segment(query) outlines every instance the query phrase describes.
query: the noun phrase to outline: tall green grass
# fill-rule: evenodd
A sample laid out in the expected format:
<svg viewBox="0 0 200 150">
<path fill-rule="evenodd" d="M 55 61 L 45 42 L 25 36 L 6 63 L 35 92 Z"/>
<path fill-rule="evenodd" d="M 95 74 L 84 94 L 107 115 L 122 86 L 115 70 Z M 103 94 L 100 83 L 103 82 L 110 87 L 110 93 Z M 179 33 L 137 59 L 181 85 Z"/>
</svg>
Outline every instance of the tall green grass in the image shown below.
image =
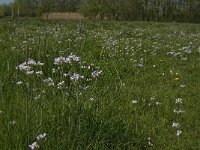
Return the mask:
<svg viewBox="0 0 200 150">
<path fill-rule="evenodd" d="M 36 141 L 39 134 L 47 133 L 47 137 L 43 141 L 38 143 L 41 149 L 103 149 L 174 149 L 187 150 L 200 148 L 200 119 L 199 114 L 200 100 L 200 77 L 200 25 L 192 24 L 129 22 L 96 22 L 54 21 L 26 20 L 10 21 L 0 20 L 0 149 L 29 149 L 29 145 Z M 44 66 L 31 66 L 37 71 L 42 70 L 44 75 L 28 75 L 16 67 L 29 59 L 28 58 L 44 63 Z M 80 58 L 80 62 L 70 64 L 54 65 L 54 59 L 61 56 L 66 57 L 72 52 Z M 63 73 L 79 73 L 86 77 L 78 81 L 71 81 L 69 76 L 65 77 Z M 43 81 L 50 77 L 55 81 L 54 86 L 49 86 Z M 91 72 L 96 70 L 103 71 L 98 77 L 92 77 Z M 57 84 L 64 80 L 64 86 L 59 90 Z M 178 123 L 181 127 L 172 127 L 173 123 Z M 183 103 L 175 103 L 178 98 L 182 99 Z M 84 69 L 80 66 L 85 66 L 91 69 Z M 56 74 L 51 70 L 56 69 Z M 177 132 L 182 132 L 178 136 Z"/>
</svg>

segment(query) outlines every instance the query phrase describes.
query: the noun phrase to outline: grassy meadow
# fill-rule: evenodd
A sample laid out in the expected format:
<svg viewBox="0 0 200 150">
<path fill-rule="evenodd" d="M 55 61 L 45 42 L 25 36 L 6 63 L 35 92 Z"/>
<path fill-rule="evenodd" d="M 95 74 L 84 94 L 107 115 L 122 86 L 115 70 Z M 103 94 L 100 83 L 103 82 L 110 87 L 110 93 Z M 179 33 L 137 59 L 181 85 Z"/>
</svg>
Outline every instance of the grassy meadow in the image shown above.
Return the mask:
<svg viewBox="0 0 200 150">
<path fill-rule="evenodd" d="M 53 150 L 130 150 L 143 150 L 147 149 L 166 150 L 183 150 L 200 149 L 200 29 L 200 25 L 196 24 L 163 23 L 143 22 L 127 22 L 55 21 L 27 20 L 10 21 L 0 20 L 0 150 L 21 150 L 30 149 Z"/>
</svg>

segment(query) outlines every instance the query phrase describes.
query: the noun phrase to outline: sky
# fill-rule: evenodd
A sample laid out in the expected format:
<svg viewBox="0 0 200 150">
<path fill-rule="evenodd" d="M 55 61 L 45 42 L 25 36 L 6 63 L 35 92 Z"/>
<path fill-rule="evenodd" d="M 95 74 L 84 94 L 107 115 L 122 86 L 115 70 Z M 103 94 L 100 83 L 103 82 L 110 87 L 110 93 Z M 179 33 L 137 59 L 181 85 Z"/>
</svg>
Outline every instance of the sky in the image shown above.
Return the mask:
<svg viewBox="0 0 200 150">
<path fill-rule="evenodd" d="M 8 3 L 7 4 L 14 1 L 15 0 L 0 0 L 0 4 L 4 3 Z"/>
</svg>

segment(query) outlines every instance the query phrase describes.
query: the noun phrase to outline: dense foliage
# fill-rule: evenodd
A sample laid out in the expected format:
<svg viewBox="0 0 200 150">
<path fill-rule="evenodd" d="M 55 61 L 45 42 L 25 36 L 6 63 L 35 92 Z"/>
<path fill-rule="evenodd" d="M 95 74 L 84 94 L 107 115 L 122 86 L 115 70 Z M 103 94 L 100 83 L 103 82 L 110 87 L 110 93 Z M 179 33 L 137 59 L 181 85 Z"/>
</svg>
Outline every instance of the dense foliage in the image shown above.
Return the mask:
<svg viewBox="0 0 200 150">
<path fill-rule="evenodd" d="M 11 10 L 13 10 L 13 16 L 39 16 L 45 12 L 74 12 L 78 11 L 88 18 L 106 20 L 127 20 L 131 21 L 135 20 L 152 21 L 168 21 L 173 22 L 171 21 L 182 22 L 200 22 L 200 0 L 58 0 L 15 0 L 14 4 L 6 5 L 1 6 L 0 16 L 4 16 L 11 15 Z M 10 8 L 7 7 L 10 6 Z"/>
<path fill-rule="evenodd" d="M 12 10 L 11 5 L 5 4 L 1 5 L 0 6 L 0 18 L 3 17 L 7 16 L 11 16 L 12 14 Z"/>
<path fill-rule="evenodd" d="M 169 21 L 190 22 L 200 22 L 200 1 L 198 0 L 83 0 L 83 2 L 81 8 L 81 12 L 87 16 L 88 16 L 92 18 L 96 18 L 97 17 L 101 19 L 112 20 L 135 20 L 156 21 Z"/>
</svg>

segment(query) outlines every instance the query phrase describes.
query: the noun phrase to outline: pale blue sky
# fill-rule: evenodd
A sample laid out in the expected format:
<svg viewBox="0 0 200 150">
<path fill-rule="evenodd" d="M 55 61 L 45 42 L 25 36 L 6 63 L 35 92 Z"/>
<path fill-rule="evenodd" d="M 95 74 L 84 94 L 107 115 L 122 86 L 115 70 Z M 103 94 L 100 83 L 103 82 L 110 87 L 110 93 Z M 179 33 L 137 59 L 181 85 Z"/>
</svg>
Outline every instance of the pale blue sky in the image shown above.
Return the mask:
<svg viewBox="0 0 200 150">
<path fill-rule="evenodd" d="M 3 3 L 9 3 L 15 1 L 13 0 L 0 0 L 1 5 Z"/>
</svg>

